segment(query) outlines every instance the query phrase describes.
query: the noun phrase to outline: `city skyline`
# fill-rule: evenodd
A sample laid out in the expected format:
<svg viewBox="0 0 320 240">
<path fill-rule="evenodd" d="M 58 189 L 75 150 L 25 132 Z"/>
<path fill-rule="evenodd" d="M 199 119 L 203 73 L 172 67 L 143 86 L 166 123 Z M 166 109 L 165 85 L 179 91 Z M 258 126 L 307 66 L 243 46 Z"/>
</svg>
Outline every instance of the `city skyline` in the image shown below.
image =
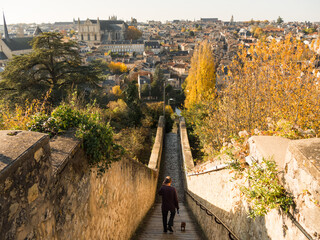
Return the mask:
<svg viewBox="0 0 320 240">
<path fill-rule="evenodd" d="M 280 15 L 286 21 L 297 21 L 302 22 L 307 21 L 316 22 L 320 22 L 320 16 L 318 12 L 320 8 L 320 0 L 307 0 L 303 2 L 296 0 L 284 0 L 280 1 L 272 0 L 267 1 L 265 0 L 259 1 L 249 0 L 237 1 L 239 0 L 218 1 L 200 0 L 195 5 L 194 1 L 186 0 L 185 1 L 179 0 L 173 2 L 168 0 L 164 0 L 157 5 L 143 0 L 134 1 L 124 0 L 118 4 L 113 1 L 109 1 L 97 0 L 89 5 L 87 1 L 67 1 L 57 0 L 54 4 L 38 0 L 6 2 L 2 3 L 2 11 L 5 13 L 7 24 L 26 23 L 50 23 L 62 21 L 72 21 L 73 18 L 78 19 L 78 17 L 83 20 L 88 18 L 95 19 L 98 17 L 106 20 L 110 16 L 116 15 L 118 19 L 129 20 L 133 17 L 142 23 L 149 20 L 164 21 L 170 21 L 176 19 L 193 20 L 197 20 L 203 17 L 213 17 L 228 22 L 233 14 L 235 21 L 243 21 L 252 19 L 257 20 L 276 20 Z"/>
</svg>

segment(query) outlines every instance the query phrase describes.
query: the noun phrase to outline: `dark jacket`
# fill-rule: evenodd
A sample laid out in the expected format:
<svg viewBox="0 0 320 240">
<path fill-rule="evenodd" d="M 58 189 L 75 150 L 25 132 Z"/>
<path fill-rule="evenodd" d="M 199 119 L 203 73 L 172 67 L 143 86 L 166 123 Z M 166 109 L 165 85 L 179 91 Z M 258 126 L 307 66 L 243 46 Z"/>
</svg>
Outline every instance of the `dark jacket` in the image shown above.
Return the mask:
<svg viewBox="0 0 320 240">
<path fill-rule="evenodd" d="M 174 187 L 170 186 L 162 185 L 158 193 L 158 194 L 162 196 L 162 210 L 167 211 L 175 211 L 175 208 L 179 209 L 179 207 L 177 195 L 176 190 Z"/>
</svg>

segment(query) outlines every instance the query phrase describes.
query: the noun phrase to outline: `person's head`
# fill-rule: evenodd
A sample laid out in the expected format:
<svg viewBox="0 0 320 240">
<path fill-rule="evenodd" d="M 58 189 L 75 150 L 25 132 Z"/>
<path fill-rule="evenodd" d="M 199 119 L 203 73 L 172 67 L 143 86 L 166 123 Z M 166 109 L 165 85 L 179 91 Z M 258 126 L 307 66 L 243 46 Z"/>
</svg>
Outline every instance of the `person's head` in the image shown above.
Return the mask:
<svg viewBox="0 0 320 240">
<path fill-rule="evenodd" d="M 167 185 L 171 185 L 172 180 L 170 176 L 167 176 L 164 181 L 163 184 Z"/>
</svg>

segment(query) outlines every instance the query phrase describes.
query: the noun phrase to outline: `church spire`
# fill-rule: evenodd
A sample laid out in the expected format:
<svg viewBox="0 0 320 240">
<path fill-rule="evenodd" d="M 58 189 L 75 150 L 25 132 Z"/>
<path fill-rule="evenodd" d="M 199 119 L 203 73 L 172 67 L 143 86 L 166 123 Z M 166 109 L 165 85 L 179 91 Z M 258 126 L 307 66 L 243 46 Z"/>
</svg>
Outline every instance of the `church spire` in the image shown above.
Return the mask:
<svg viewBox="0 0 320 240">
<path fill-rule="evenodd" d="M 9 38 L 9 36 L 7 26 L 6 24 L 4 12 L 3 13 L 3 19 L 4 31 L 4 35 L 5 35 L 4 37 L 7 41 Z"/>
</svg>

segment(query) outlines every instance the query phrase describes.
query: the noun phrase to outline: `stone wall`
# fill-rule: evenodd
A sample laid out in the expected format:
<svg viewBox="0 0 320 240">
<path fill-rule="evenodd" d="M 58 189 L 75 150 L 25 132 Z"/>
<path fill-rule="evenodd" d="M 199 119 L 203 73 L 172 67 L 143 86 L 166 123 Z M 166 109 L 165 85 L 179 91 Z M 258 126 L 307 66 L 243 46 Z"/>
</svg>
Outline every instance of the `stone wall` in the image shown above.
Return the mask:
<svg viewBox="0 0 320 240">
<path fill-rule="evenodd" d="M 254 220 L 249 219 L 247 214 L 248 210 L 248 206 L 241 195 L 239 186 L 248 184 L 243 179 L 233 180 L 234 174 L 228 169 L 222 169 L 202 174 L 191 175 L 187 173 L 192 171 L 194 165 L 190 150 L 183 118 L 180 124 L 180 132 L 183 158 L 186 172 L 186 182 L 187 188 L 194 198 L 223 221 L 230 230 L 240 239 L 291 239 L 307 239 L 289 217 L 288 215 L 277 210 L 273 210 L 264 217 L 258 217 Z M 308 162 L 291 149 L 296 145 L 297 141 L 288 142 L 284 139 L 266 139 L 268 140 L 257 139 L 251 140 L 250 149 L 252 150 L 254 159 L 266 157 L 266 153 L 271 154 L 275 151 L 278 155 L 286 156 L 286 161 L 280 159 L 276 156 L 276 161 L 283 164 L 283 173 L 286 189 L 293 194 L 297 205 L 297 209 L 293 214 L 296 219 L 307 231 L 314 239 L 318 239 L 320 217 L 319 213 L 320 207 L 315 205 L 319 195 L 319 170 L 313 169 L 313 173 L 302 166 Z M 187 202 L 205 233 L 208 239 L 229 239 L 227 230 L 215 221 L 214 217 L 209 216 L 189 197 L 187 197 Z M 288 150 L 285 149 L 277 152 L 279 143 L 288 146 Z M 268 143 L 272 142 L 276 145 L 270 151 L 270 146 L 263 147 L 267 140 Z M 315 144 L 311 149 L 319 149 L 319 139 L 313 140 Z M 300 200 L 298 196 L 302 196 L 304 192 L 304 195 L 313 200 L 306 201 L 306 198 Z M 295 157 L 299 159 L 300 164 L 295 163 Z M 302 143 L 310 140 L 301 140 Z M 306 194 L 305 189 L 310 189 Z"/>
<path fill-rule="evenodd" d="M 126 239 L 130 239 L 140 222 L 154 203 L 158 174 L 157 166 L 153 169 L 131 159 L 123 159 L 112 164 L 110 168 L 101 177 L 97 177 L 95 169 L 90 169 L 85 154 L 80 146 L 80 142 L 71 135 L 60 136 L 50 140 L 48 136 L 40 133 L 20 131 L 14 132 L 0 131 L 0 190 L 1 194 L 0 201 L 0 239 Z M 159 124 L 155 145 L 160 152 L 162 148 L 164 123 L 161 117 Z M 154 153 L 158 158 L 154 161 L 159 162 L 162 154 Z"/>
<path fill-rule="evenodd" d="M 293 214 L 298 221 L 314 239 L 320 239 L 320 139 L 318 138 L 292 141 L 289 144 L 285 160 L 284 177 L 285 188 L 294 196 L 297 209 Z"/>
<path fill-rule="evenodd" d="M 6 131 L 0 131 L 0 167 L 1 171 L 0 176 L 0 191 L 1 195 L 0 200 L 0 239 L 31 239 L 31 233 L 33 230 L 33 226 L 38 220 L 39 216 L 44 217 L 44 213 L 43 208 L 38 208 L 40 202 L 47 201 L 48 188 L 52 177 L 52 168 L 49 157 L 50 153 L 49 138 L 46 134 L 18 131 L 14 132 Z"/>
</svg>

